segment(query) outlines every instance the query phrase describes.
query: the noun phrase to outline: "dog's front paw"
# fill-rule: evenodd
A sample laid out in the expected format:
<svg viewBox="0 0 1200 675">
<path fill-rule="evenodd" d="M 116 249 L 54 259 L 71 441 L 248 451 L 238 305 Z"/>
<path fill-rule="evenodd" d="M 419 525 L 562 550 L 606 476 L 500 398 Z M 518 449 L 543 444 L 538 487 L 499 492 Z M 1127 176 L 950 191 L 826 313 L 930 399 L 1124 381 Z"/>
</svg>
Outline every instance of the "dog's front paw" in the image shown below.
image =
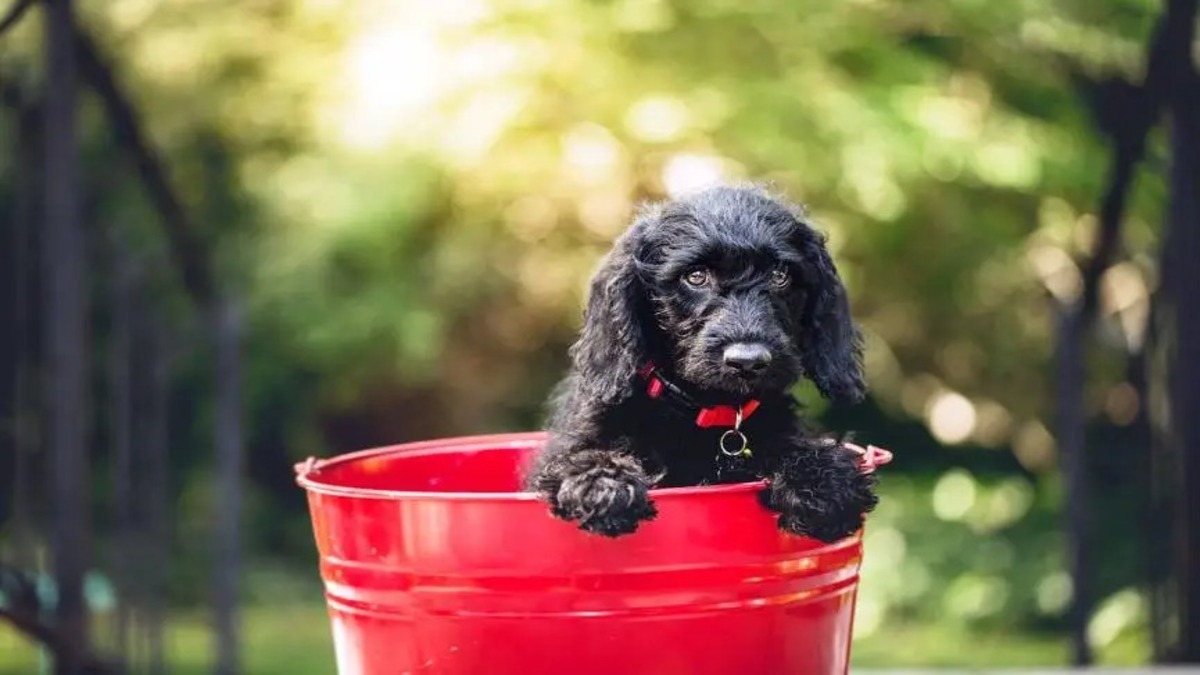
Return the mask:
<svg viewBox="0 0 1200 675">
<path fill-rule="evenodd" d="M 642 521 L 653 519 L 658 511 L 649 498 L 650 482 L 635 459 L 608 454 L 605 459 L 565 476 L 554 493 L 549 495 L 553 513 L 562 519 L 578 522 L 580 529 L 597 534 L 613 537 L 634 532 Z"/>
<path fill-rule="evenodd" d="M 824 499 L 810 490 L 799 489 L 785 482 L 775 481 L 763 493 L 763 502 L 767 507 L 779 512 L 778 524 L 781 529 L 792 534 L 809 537 L 825 542 L 834 542 L 854 534 L 863 526 L 864 512 L 861 507 L 850 503 Z"/>
<path fill-rule="evenodd" d="M 780 513 L 778 524 L 784 531 L 826 542 L 833 542 L 852 535 L 863 527 L 864 516 L 874 508 L 877 502 L 874 492 L 875 479 L 872 475 L 863 473 L 858 465 L 857 456 L 841 448 L 806 449 L 789 458 L 773 477 L 761 496 L 765 506 Z"/>
</svg>

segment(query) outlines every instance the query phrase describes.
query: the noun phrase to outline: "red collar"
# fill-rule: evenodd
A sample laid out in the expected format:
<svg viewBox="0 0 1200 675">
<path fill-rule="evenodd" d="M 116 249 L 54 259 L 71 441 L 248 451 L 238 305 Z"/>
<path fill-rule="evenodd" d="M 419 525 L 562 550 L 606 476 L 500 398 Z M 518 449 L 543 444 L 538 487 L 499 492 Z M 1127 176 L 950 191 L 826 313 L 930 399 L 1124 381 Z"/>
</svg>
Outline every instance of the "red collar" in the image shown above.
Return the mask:
<svg viewBox="0 0 1200 675">
<path fill-rule="evenodd" d="M 682 389 L 661 375 L 655 363 L 649 362 L 637 373 L 647 381 L 647 395 L 653 399 L 666 398 L 675 400 L 690 409 L 698 409 L 695 421 L 696 426 L 703 428 L 718 427 L 736 428 L 739 406 L 743 424 L 758 408 L 761 402 L 753 398 L 738 406 L 726 405 L 700 406 Z"/>
</svg>

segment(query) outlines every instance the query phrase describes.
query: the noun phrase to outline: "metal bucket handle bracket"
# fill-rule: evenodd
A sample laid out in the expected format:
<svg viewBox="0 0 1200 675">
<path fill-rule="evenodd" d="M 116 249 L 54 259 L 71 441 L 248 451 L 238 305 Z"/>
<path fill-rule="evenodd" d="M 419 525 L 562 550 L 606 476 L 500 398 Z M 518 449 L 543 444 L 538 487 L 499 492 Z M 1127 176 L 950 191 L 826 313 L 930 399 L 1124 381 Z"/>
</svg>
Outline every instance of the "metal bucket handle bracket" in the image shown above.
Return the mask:
<svg viewBox="0 0 1200 675">
<path fill-rule="evenodd" d="M 860 466 L 864 473 L 873 473 L 877 467 L 885 465 L 891 462 L 893 458 L 893 453 L 885 449 L 873 445 L 869 445 L 865 448 L 856 444 L 850 443 L 843 444 L 851 450 L 861 455 Z"/>
<path fill-rule="evenodd" d="M 302 462 L 295 464 L 294 469 L 297 478 L 301 479 L 305 478 L 314 473 L 319 472 L 326 461 L 315 457 L 310 456 Z"/>
</svg>

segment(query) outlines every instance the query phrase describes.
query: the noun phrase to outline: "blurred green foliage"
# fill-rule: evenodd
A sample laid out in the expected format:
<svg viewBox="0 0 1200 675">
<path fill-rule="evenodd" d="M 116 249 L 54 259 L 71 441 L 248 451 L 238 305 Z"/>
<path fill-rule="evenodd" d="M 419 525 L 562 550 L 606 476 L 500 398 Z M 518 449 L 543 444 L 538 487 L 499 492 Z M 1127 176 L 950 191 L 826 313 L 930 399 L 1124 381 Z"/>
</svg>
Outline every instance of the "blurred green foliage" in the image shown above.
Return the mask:
<svg viewBox="0 0 1200 675">
<path fill-rule="evenodd" d="M 251 543 L 256 556 L 298 560 L 301 574 L 315 575 L 303 498 L 290 482 L 292 461 L 420 437 L 536 427 L 547 391 L 561 373 L 592 266 L 640 203 L 718 180 L 765 179 L 808 206 L 829 240 L 870 343 L 866 366 L 874 397 L 856 410 L 831 410 L 800 389 L 827 424 L 897 450 L 897 462 L 884 471 L 884 501 L 871 523 L 858 628 L 866 659 L 880 664 L 893 640 L 930 648 L 899 657 L 906 662 L 972 662 L 968 635 L 1028 635 L 1029 650 L 997 648 L 993 662 L 1029 663 L 1047 655 L 1072 589 L 1061 563 L 1060 499 L 1052 425 L 1050 298 L 1070 298 L 1080 283 L 1075 262 L 1089 244 L 1108 154 L 1086 108 L 1087 77 L 1137 74 L 1156 4 L 1148 0 L 1074 1 L 894 0 L 811 1 L 521 0 L 374 3 L 321 0 L 109 0 L 82 3 L 86 18 L 132 93 L 180 192 L 199 217 L 223 277 L 249 299 L 248 379 Z M 1141 342 L 1148 293 L 1153 290 L 1162 180 L 1152 173 L 1137 187 L 1122 261 L 1103 280 L 1101 339 L 1087 394 L 1101 495 L 1103 602 L 1092 629 L 1104 659 L 1144 657 L 1144 605 L 1133 586 L 1138 576 L 1136 435 L 1127 430 L 1142 404 L 1124 381 L 1123 357 Z M 203 598 L 209 522 L 208 355 L 168 270 L 147 277 L 177 320 L 179 385 L 173 404 L 177 600 L 183 605 Z M 164 260 L 158 224 L 96 110 L 86 109 L 92 228 L 124 232 L 153 271 Z M 36 29 L 26 24 L 0 46 L 0 74 L 35 83 Z M 8 208 L 17 166 L 1 151 L 0 201 Z M 0 115 L 0 148 L 11 149 L 12 119 Z"/>
</svg>

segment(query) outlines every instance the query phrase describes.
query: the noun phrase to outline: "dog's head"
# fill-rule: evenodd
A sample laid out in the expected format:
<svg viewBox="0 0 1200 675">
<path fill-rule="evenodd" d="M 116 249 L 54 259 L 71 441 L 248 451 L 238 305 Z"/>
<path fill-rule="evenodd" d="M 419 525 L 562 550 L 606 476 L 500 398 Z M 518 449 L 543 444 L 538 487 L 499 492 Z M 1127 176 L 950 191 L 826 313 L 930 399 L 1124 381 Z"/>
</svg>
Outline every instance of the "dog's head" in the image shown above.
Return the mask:
<svg viewBox="0 0 1200 675">
<path fill-rule="evenodd" d="M 754 396 L 787 390 L 801 377 L 809 377 L 826 398 L 858 401 L 865 391 L 861 373 L 861 338 L 850 318 L 845 291 L 824 244 L 824 238 L 808 225 L 801 210 L 756 187 L 719 187 L 647 209 L 618 240 L 593 279 L 582 333 L 571 354 L 587 393 L 611 404 L 632 394 L 637 369 L 652 359 L 700 391 L 737 396 Z"/>
</svg>

